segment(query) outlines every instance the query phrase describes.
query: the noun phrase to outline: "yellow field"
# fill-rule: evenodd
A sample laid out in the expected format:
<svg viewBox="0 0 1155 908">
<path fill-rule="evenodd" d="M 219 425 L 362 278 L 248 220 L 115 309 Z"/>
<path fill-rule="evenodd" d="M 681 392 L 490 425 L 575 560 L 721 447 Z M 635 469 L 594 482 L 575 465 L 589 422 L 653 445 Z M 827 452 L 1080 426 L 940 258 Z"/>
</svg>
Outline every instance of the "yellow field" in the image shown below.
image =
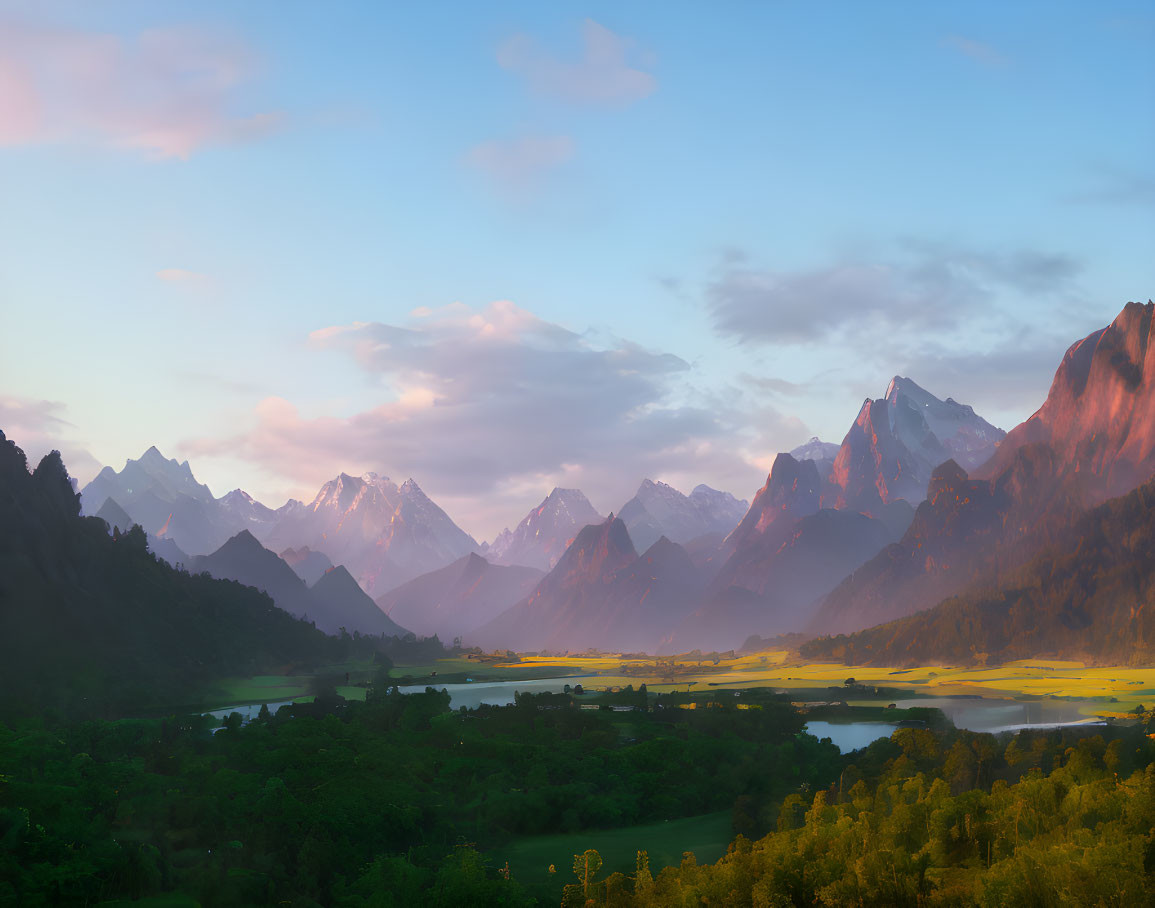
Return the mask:
<svg viewBox="0 0 1155 908">
<path fill-rule="evenodd" d="M 929 697 L 967 695 L 1012 699 L 1023 696 L 1056 697 L 1083 699 L 1116 698 L 1118 703 L 1105 702 L 1088 711 L 1103 715 L 1125 712 L 1138 704 L 1155 705 L 1155 667 L 1088 667 L 1078 662 L 1026 660 L 991 668 L 970 668 L 933 666 L 908 669 L 843 665 L 839 663 L 807 663 L 791 660 L 789 651 L 772 651 L 719 660 L 630 659 L 619 656 L 573 657 L 524 657 L 516 663 L 498 663 L 491 666 L 515 680 L 521 672 L 565 667 L 576 674 L 592 676 L 574 681 L 592 689 L 645 683 L 654 692 L 689 689 L 771 687 L 787 690 L 841 685 L 848 677 L 863 685 L 894 688 Z"/>
<path fill-rule="evenodd" d="M 922 697 L 978 696 L 994 699 L 1061 698 L 1080 701 L 1079 712 L 1087 715 L 1120 716 L 1138 705 L 1155 706 L 1155 667 L 1089 667 L 1077 662 L 1028 660 L 984 668 L 931 666 L 908 669 L 843 665 L 839 663 L 803 663 L 787 650 L 742 655 L 733 659 L 633 658 L 616 655 L 549 657 L 525 656 L 515 661 L 458 657 L 420 665 L 397 665 L 391 673 L 396 678 L 408 677 L 410 683 L 437 686 L 471 680 L 479 683 L 555 678 L 596 691 L 645 683 L 651 692 L 696 691 L 766 687 L 786 691 L 842 686 L 849 677 L 864 687 L 884 687 Z M 264 676 L 223 682 L 212 703 L 240 704 L 309 697 L 313 676 Z M 886 705 L 886 700 L 901 699 L 893 693 L 873 697 L 856 686 L 840 697 L 852 705 Z M 372 672 L 360 663 L 326 668 L 328 673 L 349 671 L 355 681 L 364 682 Z M 349 699 L 364 699 L 365 686 L 339 686 L 340 693 Z"/>
</svg>

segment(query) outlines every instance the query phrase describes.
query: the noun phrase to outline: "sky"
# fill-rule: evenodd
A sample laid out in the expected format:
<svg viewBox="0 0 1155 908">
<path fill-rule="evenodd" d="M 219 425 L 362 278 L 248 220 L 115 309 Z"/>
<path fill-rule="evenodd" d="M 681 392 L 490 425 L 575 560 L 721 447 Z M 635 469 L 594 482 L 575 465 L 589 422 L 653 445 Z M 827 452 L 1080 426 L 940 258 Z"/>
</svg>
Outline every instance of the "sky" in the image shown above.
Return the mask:
<svg viewBox="0 0 1155 908">
<path fill-rule="evenodd" d="M 239 486 L 271 506 L 306 499 L 340 471 L 413 479 L 479 541 L 515 524 L 556 485 L 581 488 L 602 513 L 619 509 L 646 476 L 688 491 L 701 482 L 751 500 L 776 456 L 813 436 L 840 442 L 862 405 L 899 373 L 1009 429 L 1039 407 L 1065 348 L 1112 320 L 1127 301 L 1155 297 L 1155 3 L 558 3 L 0 2 L 0 428 L 35 460 L 55 447 L 81 484 L 153 446 L 183 461 L 219 496 Z"/>
</svg>

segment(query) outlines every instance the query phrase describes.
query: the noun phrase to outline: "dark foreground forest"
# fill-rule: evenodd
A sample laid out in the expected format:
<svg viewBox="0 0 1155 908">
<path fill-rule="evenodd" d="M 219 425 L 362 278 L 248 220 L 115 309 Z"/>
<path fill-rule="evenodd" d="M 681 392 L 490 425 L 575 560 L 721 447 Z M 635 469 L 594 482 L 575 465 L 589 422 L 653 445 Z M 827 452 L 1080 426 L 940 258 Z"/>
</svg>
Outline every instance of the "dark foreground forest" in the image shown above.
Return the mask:
<svg viewBox="0 0 1155 908">
<path fill-rule="evenodd" d="M 96 721 L 52 727 L 31 719 L 0 727 L 0 906 L 116 904 L 244 906 L 579 905 L 1141 905 L 1155 897 L 1155 745 L 1150 712 L 1128 727 L 985 735 L 944 728 L 904 728 L 850 756 L 802 732 L 803 717 L 774 695 L 717 693 L 684 710 L 687 699 L 624 691 L 590 711 L 588 699 L 565 694 L 522 696 L 514 706 L 452 711 L 443 692 L 401 696 L 379 683 L 364 703 L 347 703 L 325 690 L 314 704 L 285 707 L 242 727 L 236 714 L 217 730 L 201 719 Z M 600 854 L 576 848 L 542 885 L 509 872 L 503 852 L 516 837 L 632 826 L 729 809 L 736 838 L 718 864 L 699 866 L 692 856 L 660 872 L 639 852 L 634 874 L 604 873 Z"/>
</svg>

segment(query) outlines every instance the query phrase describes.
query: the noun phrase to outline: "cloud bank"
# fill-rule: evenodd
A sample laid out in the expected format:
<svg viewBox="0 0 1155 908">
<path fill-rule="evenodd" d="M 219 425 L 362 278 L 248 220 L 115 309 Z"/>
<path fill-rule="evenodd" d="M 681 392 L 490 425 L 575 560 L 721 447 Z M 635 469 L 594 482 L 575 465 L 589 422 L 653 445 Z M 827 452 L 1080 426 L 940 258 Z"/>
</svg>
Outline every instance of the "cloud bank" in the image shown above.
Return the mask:
<svg viewBox="0 0 1155 908">
<path fill-rule="evenodd" d="M 238 456 L 311 490 L 339 471 L 376 470 L 401 479 L 412 476 L 467 527 L 494 531 L 517 519 L 555 484 L 580 485 L 605 510 L 620 508 L 645 476 L 692 484 L 711 480 L 747 497 L 762 482 L 762 471 L 737 453 L 735 441 L 749 424 L 749 418 L 718 401 L 696 397 L 687 384 L 691 367 L 678 357 L 620 340 L 601 345 L 504 300 L 478 309 L 461 304 L 415 311 L 408 325 L 363 322 L 325 327 L 311 333 L 312 348 L 349 355 L 367 374 L 379 378 L 389 399 L 373 408 L 346 416 L 305 417 L 292 402 L 272 396 L 257 406 L 252 429 L 237 437 L 187 441 L 182 449 L 195 456 Z"/>
</svg>

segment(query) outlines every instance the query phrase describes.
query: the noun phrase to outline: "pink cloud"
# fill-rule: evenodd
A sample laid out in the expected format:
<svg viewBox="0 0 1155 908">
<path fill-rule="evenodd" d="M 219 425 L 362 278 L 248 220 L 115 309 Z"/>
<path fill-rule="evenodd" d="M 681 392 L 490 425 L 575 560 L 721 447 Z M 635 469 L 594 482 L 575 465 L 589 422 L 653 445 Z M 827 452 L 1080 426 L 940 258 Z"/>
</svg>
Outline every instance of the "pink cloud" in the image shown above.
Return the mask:
<svg viewBox="0 0 1155 908">
<path fill-rule="evenodd" d="M 187 27 L 144 31 L 132 38 L 11 21 L 0 23 L 0 145 L 78 143 L 141 151 L 150 157 L 186 159 L 201 147 L 249 141 L 263 137 L 281 126 L 280 113 L 237 114 L 233 109 L 234 95 L 256 68 L 251 52 L 236 39 L 220 33 Z"/>
<path fill-rule="evenodd" d="M 515 35 L 503 44 L 497 55 L 498 63 L 503 68 L 523 75 L 534 90 L 574 103 L 611 106 L 625 106 L 649 96 L 657 89 L 657 79 L 651 74 L 632 67 L 626 60 L 634 41 L 619 35 L 589 18 L 582 25 L 583 53 L 578 61 L 561 61 L 543 50 L 535 39 L 525 35 Z"/>
</svg>

